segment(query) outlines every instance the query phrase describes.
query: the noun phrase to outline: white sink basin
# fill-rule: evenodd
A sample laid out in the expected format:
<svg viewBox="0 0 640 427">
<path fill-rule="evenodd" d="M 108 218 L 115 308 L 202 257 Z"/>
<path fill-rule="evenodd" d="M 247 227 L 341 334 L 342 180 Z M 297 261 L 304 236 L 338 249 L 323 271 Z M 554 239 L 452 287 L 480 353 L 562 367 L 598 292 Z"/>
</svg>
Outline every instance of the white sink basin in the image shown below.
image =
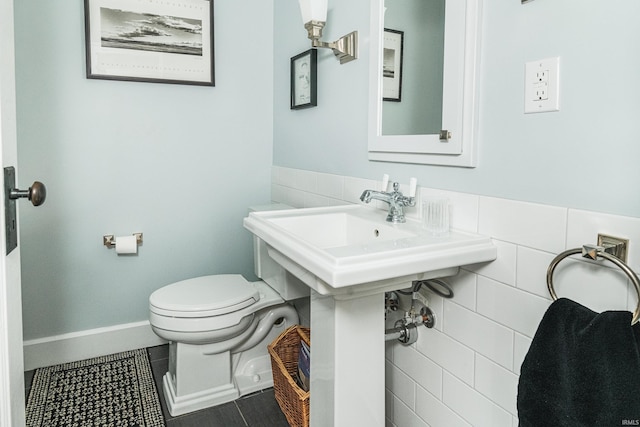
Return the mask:
<svg viewBox="0 0 640 427">
<path fill-rule="evenodd" d="M 270 222 L 316 247 L 328 250 L 335 248 L 357 245 L 365 252 L 370 244 L 413 237 L 415 234 L 380 222 L 378 218 L 372 220 L 343 210 L 336 212 L 305 212 L 300 215 L 291 215 L 269 218 Z"/>
<path fill-rule="evenodd" d="M 299 278 L 314 290 L 324 295 L 382 292 L 398 288 L 399 283 L 415 280 L 456 275 L 459 266 L 494 260 L 496 256 L 496 249 L 488 237 L 463 232 L 453 231 L 444 237 L 430 236 L 422 229 L 419 222 L 410 220 L 403 224 L 392 224 L 385 222 L 386 211 L 358 205 L 259 212 L 252 212 L 244 221 L 244 226 L 267 244 L 270 256 L 284 268 Z"/>
</svg>

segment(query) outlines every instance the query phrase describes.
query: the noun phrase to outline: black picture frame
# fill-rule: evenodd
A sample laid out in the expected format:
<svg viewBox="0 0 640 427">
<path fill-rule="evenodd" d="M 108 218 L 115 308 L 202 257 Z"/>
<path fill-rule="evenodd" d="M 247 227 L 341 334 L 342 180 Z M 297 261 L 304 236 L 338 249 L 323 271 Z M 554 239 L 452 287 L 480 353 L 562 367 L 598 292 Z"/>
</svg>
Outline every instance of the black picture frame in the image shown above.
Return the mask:
<svg viewBox="0 0 640 427">
<path fill-rule="evenodd" d="M 290 71 L 291 89 L 290 94 L 290 109 L 303 109 L 317 106 L 317 49 L 310 49 L 291 58 Z"/>
<path fill-rule="evenodd" d="M 385 28 L 383 40 L 383 62 L 382 66 L 383 86 L 383 101 L 401 102 L 403 62 L 404 31 L 396 30 Z"/>
<path fill-rule="evenodd" d="M 152 0 L 124 2 L 120 0 L 84 0 L 85 18 L 86 77 L 92 79 L 121 80 L 143 82 L 215 86 L 215 80 L 213 0 Z"/>
</svg>

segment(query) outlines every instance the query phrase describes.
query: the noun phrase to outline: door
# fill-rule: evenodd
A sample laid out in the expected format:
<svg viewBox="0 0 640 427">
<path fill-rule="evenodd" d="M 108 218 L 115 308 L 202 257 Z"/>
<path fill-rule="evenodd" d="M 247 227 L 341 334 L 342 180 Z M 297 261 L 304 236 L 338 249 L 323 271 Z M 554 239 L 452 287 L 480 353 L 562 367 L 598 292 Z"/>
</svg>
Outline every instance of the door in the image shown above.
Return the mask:
<svg viewBox="0 0 640 427">
<path fill-rule="evenodd" d="M 19 246 L 6 256 L 6 243 L 4 197 L 2 193 L 2 206 L 0 210 L 0 427 L 22 427 L 25 423 L 24 373 L 22 325 L 20 263 L 20 250 Z M 17 166 L 15 82 L 14 29 L 13 16 L 13 0 L 0 0 L 0 161 L 3 166 Z"/>
</svg>

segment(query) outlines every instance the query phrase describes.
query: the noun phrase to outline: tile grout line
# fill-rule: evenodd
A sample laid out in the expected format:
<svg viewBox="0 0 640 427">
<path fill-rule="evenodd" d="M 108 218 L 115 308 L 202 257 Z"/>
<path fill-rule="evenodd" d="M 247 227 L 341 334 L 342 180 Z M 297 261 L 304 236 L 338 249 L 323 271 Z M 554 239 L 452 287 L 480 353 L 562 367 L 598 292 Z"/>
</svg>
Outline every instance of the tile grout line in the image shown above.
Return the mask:
<svg viewBox="0 0 640 427">
<path fill-rule="evenodd" d="M 246 420 L 242 411 L 239 406 L 238 407 L 237 401 L 234 400 L 233 402 L 236 408 L 240 414 L 240 415 L 242 419 L 245 424 L 245 426 L 249 427 L 249 426 Z"/>
</svg>

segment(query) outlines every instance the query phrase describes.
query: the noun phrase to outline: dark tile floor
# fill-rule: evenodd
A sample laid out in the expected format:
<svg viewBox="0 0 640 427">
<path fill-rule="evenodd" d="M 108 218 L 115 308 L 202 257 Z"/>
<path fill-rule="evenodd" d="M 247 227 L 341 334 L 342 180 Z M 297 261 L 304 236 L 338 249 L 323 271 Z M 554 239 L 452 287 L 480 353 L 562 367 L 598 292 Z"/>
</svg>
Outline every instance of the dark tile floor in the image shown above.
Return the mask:
<svg viewBox="0 0 640 427">
<path fill-rule="evenodd" d="M 275 399 L 273 389 L 269 389 L 254 393 L 231 402 L 214 407 L 175 417 L 170 416 L 166 407 L 162 385 L 162 378 L 168 369 L 168 345 L 148 348 L 149 356 L 167 427 L 288 427 L 288 424 Z M 34 371 L 25 372 L 25 380 L 27 397 L 31 384 Z"/>
</svg>

